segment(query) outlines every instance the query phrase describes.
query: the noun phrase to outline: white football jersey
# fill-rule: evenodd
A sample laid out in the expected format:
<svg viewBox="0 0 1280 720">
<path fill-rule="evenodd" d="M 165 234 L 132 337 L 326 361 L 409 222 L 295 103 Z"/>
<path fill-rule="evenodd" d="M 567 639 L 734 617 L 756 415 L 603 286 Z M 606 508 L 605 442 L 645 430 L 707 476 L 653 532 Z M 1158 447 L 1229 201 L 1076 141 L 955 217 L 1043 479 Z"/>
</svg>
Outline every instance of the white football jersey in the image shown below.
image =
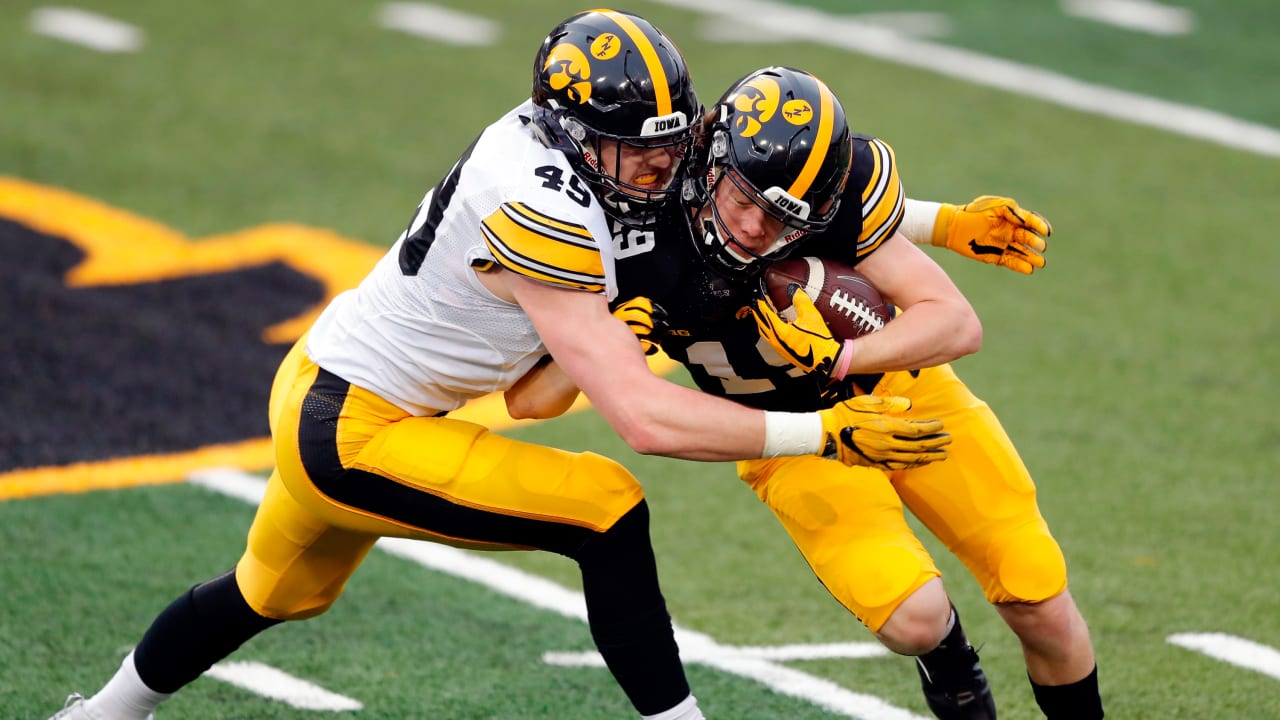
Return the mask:
<svg viewBox="0 0 1280 720">
<path fill-rule="evenodd" d="M 617 294 L 608 222 L 597 199 L 573 171 L 564 153 L 544 147 L 527 125 L 534 106 L 528 100 L 487 128 L 441 183 L 427 193 L 409 227 L 359 286 L 336 297 L 318 318 L 309 335 L 306 352 L 321 367 L 417 416 L 457 409 L 469 399 L 513 386 L 547 351 L 522 307 L 496 297 L 477 279 L 476 268 L 497 265 L 552 285 L 603 294 L 610 300 Z"/>
</svg>

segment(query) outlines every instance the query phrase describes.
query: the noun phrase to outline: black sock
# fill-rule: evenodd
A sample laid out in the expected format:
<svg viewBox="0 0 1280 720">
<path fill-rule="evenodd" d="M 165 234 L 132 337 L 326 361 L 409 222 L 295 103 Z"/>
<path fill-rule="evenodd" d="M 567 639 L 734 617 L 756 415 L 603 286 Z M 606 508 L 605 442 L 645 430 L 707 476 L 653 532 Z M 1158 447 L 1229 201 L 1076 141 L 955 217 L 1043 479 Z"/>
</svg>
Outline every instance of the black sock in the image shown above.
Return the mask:
<svg viewBox="0 0 1280 720">
<path fill-rule="evenodd" d="M 982 668 L 977 654 L 966 638 L 954 605 L 951 609 L 950 628 L 938 646 L 929 652 L 917 657 L 916 668 L 921 678 L 925 700 L 933 714 L 942 720 L 993 720 L 997 716 L 995 703 L 989 682 Z"/>
<path fill-rule="evenodd" d="M 174 601 L 155 619 L 134 651 L 134 662 L 140 678 L 152 690 L 162 693 L 172 693 L 198 677 L 216 662 L 224 658 L 257 633 L 282 621 L 264 617 L 251 610 L 236 584 L 233 570 L 205 583 L 195 586 Z"/>
<path fill-rule="evenodd" d="M 917 658 L 928 674 L 932 676 L 937 673 L 945 677 L 951 669 L 961 668 L 967 671 L 974 663 L 974 658 L 970 650 L 970 645 L 965 635 L 956 609 L 952 606 L 951 610 L 953 622 L 950 630 L 937 647 Z"/>
<path fill-rule="evenodd" d="M 606 532 L 594 538 L 573 554 L 581 569 L 590 628 L 596 646 L 616 680 L 641 715 L 653 715 L 673 707 L 690 695 L 690 690 L 680 659 L 671 621 L 659 585 L 656 564 L 649 538 L 649 517 L 647 504 L 643 500 Z"/>
<path fill-rule="evenodd" d="M 1030 680 L 1036 701 L 1048 720 L 1101 720 L 1104 716 L 1098 684 L 1096 664 L 1093 670 L 1084 678 L 1071 684 L 1050 686 L 1040 685 Z"/>
</svg>

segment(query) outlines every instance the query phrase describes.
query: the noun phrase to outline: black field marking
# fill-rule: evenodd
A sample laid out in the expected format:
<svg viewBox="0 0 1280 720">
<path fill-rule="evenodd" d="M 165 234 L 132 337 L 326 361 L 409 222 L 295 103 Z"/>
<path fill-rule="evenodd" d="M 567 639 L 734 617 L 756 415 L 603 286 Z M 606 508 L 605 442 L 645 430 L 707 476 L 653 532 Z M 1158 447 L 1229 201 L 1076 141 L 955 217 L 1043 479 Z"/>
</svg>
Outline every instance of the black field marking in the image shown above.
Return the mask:
<svg viewBox="0 0 1280 720">
<path fill-rule="evenodd" d="M 332 296 L 356 284 L 384 251 L 314 228 L 291 224 L 265 225 L 193 241 L 152 221 L 66 191 L 0 176 L 0 311 L 4 329 L 0 394 L 7 410 L 0 419 L 0 500 L 28 495 L 181 480 L 190 470 L 215 465 L 260 469 L 271 464 L 267 410 L 270 385 L 281 358 Z"/>
<path fill-rule="evenodd" d="M 263 342 L 263 329 L 303 312 L 325 295 L 320 283 L 279 262 L 228 272 L 117 286 L 68 287 L 62 278 L 84 255 L 73 243 L 7 220 L 0 220 L 0 304 L 8 345 L 0 387 L 7 408 L 0 418 L 0 472 L 140 455 L 170 453 L 268 435 L 266 402 L 275 369 L 289 346 Z"/>
</svg>

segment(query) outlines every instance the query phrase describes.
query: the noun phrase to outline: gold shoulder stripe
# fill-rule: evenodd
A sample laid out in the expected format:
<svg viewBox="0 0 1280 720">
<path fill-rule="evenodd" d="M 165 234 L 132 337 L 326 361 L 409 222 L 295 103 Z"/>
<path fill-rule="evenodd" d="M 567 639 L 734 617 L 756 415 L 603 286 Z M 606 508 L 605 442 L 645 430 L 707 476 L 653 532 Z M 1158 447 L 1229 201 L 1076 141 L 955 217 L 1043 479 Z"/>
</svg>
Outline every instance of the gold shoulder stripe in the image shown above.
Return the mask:
<svg viewBox="0 0 1280 720">
<path fill-rule="evenodd" d="M 873 168 L 870 180 L 862 193 L 863 205 L 863 227 L 858 246 L 858 254 L 865 254 L 876 247 L 897 229 L 905 209 L 905 193 L 897 172 L 894 154 L 890 146 L 882 141 L 872 138 L 865 147 L 873 153 Z"/>
<path fill-rule="evenodd" d="M 513 220 L 536 232 L 555 236 L 563 242 L 574 244 L 594 249 L 596 245 L 589 230 L 584 226 L 580 224 L 565 222 L 539 212 L 522 203 L 516 202 L 506 203 L 507 211 Z"/>
<path fill-rule="evenodd" d="M 482 228 L 488 248 L 497 262 L 512 271 L 543 281 L 602 293 L 605 287 L 603 264 L 599 249 L 589 240 L 590 236 L 582 227 L 582 234 L 568 233 L 533 221 L 510 204 L 504 204 L 482 221 Z M 571 224 L 555 221 L 555 225 L 572 228 Z"/>
<path fill-rule="evenodd" d="M 530 278 L 551 284 L 584 290 L 594 293 L 603 293 L 606 286 L 602 283 L 582 282 L 551 272 L 543 272 L 523 262 L 528 259 L 515 257 L 508 255 L 503 247 L 495 244 L 486 231 L 486 243 L 499 264 L 508 269 Z"/>
<path fill-rule="evenodd" d="M 865 146 L 872 156 L 872 167 L 870 176 L 867 183 L 862 192 L 862 200 L 864 208 L 864 219 L 867 213 L 867 208 L 871 208 L 883 194 L 887 180 L 887 174 L 894 171 L 891 153 L 883 142 L 875 138 L 870 138 Z"/>
<path fill-rule="evenodd" d="M 616 23 L 636 45 L 652 78 L 657 105 L 655 115 L 664 116 L 673 113 L 669 83 L 662 64 L 653 45 L 636 24 L 626 16 L 611 10 L 600 10 L 601 13 Z"/>
<path fill-rule="evenodd" d="M 820 104 L 818 114 L 818 129 L 813 149 L 799 175 L 788 192 L 795 197 L 803 197 L 809 190 L 829 151 L 834 127 L 834 105 L 833 94 L 823 82 L 815 77 L 820 92 Z"/>
</svg>

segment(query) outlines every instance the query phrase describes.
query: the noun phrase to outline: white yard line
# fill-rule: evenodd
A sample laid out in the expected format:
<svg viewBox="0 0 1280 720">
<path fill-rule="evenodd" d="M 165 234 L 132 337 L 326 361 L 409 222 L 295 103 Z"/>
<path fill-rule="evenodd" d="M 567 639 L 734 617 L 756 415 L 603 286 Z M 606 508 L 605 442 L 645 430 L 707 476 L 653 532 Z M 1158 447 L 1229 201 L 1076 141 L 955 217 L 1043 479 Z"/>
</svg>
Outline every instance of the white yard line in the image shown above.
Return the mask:
<svg viewBox="0 0 1280 720">
<path fill-rule="evenodd" d="M 103 15 L 74 8 L 42 7 L 33 10 L 28 18 L 31 32 L 106 53 L 136 52 L 142 47 L 144 35 L 142 31 L 133 25 Z"/>
<path fill-rule="evenodd" d="M 1275 648 L 1238 637 L 1221 633 L 1182 633 L 1169 636 L 1166 640 L 1172 644 L 1201 653 L 1221 661 L 1280 679 L 1280 652 Z"/>
<path fill-rule="evenodd" d="M 1186 35 L 1195 29 L 1195 15 L 1189 9 L 1165 5 L 1147 0 L 1061 0 L 1061 7 L 1067 15 L 1112 25 L 1130 30 L 1165 36 Z"/>
<path fill-rule="evenodd" d="M 717 645 L 723 658 L 757 659 L 782 662 L 786 661 L 828 659 L 861 659 L 887 656 L 891 653 L 879 643 L 866 642 L 860 643 L 802 644 L 767 647 Z M 569 666 L 606 667 L 603 658 L 595 651 L 580 652 L 548 652 L 543 655 L 544 661 L 550 664 Z M 686 654 L 686 660 L 697 662 L 700 658 Z"/>
<path fill-rule="evenodd" d="M 421 37 L 461 46 L 487 46 L 496 43 L 500 35 L 500 25 L 489 19 L 430 4 L 414 2 L 394 2 L 385 4 L 379 9 L 378 22 L 382 27 Z"/>
<path fill-rule="evenodd" d="M 753 657 L 767 660 L 780 661 L 824 659 L 857 659 L 890 656 L 890 651 L 882 645 L 875 642 L 850 643 L 798 644 L 775 646 L 735 646 L 731 648 L 734 654 L 744 657 Z"/>
<path fill-rule="evenodd" d="M 947 14 L 938 12 L 885 12 L 881 13 L 861 13 L 844 17 L 867 26 L 876 27 L 911 37 L 939 37 L 947 35 L 952 28 Z M 717 17 L 703 23 L 699 31 L 706 40 L 723 43 L 747 43 L 758 45 L 810 39 L 806 30 L 794 36 L 786 26 L 773 27 L 768 34 L 762 33 L 759 27 L 749 21 L 740 22 L 730 17 Z"/>
<path fill-rule="evenodd" d="M 780 648 L 739 648 L 721 645 L 709 636 L 676 626 L 676 634 L 683 658 L 689 663 L 699 663 L 758 682 L 776 692 L 807 701 L 843 716 L 863 720 L 927 720 L 920 716 L 892 705 L 877 697 L 851 691 L 832 682 L 771 662 L 806 657 L 873 657 L 888 654 L 873 643 L 857 643 L 814 646 L 811 655 L 803 655 L 802 646 L 784 646 Z M 470 553 L 445 545 L 394 538 L 384 538 L 376 544 L 382 550 L 434 570 L 466 579 L 536 607 L 582 621 L 586 619 L 585 603 L 580 593 L 474 553 Z M 259 478 L 240 470 L 206 470 L 191 476 L 190 483 L 254 504 L 260 501 L 266 484 Z M 553 664 L 599 667 L 604 664 L 593 653 L 548 653 L 544 659 Z"/>
<path fill-rule="evenodd" d="M 657 3 L 705 13 L 755 28 L 761 39 L 768 39 L 781 27 L 788 37 L 829 46 L 1038 99 L 1080 111 L 1138 124 L 1244 151 L 1272 157 L 1280 157 L 1280 130 L 1201 108 L 1174 103 L 1085 82 L 1047 70 L 970 51 L 914 39 L 887 29 L 863 23 L 852 17 L 836 16 L 814 9 L 758 0 L 651 0 Z"/>
<path fill-rule="evenodd" d="M 249 661 L 219 662 L 204 674 L 265 697 L 283 702 L 293 707 L 301 709 L 332 712 L 360 710 L 364 707 L 359 701 L 330 691 L 265 664 Z"/>
<path fill-rule="evenodd" d="M 1142 125 L 1260 155 L 1280 158 L 1280 130 L 1220 113 L 1093 84 L 1036 67 L 910 37 L 916 30 L 899 31 L 885 25 L 885 18 L 832 15 L 818 10 L 761 0 L 651 0 L 658 3 L 711 15 L 716 20 L 708 34 L 712 40 L 748 40 L 761 43 L 779 39 L 809 41 L 1038 99 L 1084 112 Z M 494 44 L 500 35 L 500 25 L 489 19 L 426 3 L 396 2 L 383 5 L 377 21 L 386 28 L 459 45 L 470 46 Z M 144 36 L 139 29 L 111 18 L 71 8 L 37 8 L 31 15 L 31 31 L 107 52 L 128 52 L 140 49 Z M 1113 22 L 1145 23 L 1148 32 L 1160 26 L 1170 33 L 1195 21 L 1188 11 L 1143 0 L 1061 0 L 1069 12 L 1111 16 Z M 925 34 L 939 31 L 935 19 Z"/>
</svg>

